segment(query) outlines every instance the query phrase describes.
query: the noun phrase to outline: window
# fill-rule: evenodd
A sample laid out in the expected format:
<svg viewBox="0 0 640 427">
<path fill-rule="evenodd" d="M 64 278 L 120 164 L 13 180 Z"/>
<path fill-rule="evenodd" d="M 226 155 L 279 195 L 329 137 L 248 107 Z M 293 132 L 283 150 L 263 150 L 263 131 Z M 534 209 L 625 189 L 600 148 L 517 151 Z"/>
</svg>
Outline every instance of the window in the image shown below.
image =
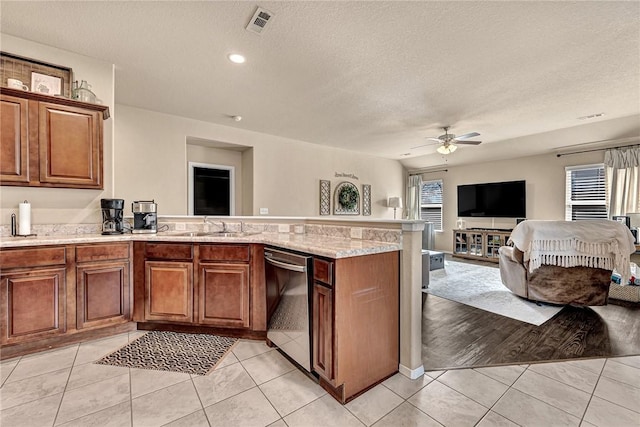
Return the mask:
<svg viewBox="0 0 640 427">
<path fill-rule="evenodd" d="M 421 192 L 421 219 L 434 223 L 434 229 L 438 231 L 442 231 L 442 198 L 443 180 L 434 180 L 432 181 L 427 181 L 423 182 Z"/>
<path fill-rule="evenodd" d="M 606 196 L 606 187 L 604 167 L 603 164 L 566 167 L 566 208 L 565 217 L 566 221 L 597 219 L 608 219 Z"/>
</svg>

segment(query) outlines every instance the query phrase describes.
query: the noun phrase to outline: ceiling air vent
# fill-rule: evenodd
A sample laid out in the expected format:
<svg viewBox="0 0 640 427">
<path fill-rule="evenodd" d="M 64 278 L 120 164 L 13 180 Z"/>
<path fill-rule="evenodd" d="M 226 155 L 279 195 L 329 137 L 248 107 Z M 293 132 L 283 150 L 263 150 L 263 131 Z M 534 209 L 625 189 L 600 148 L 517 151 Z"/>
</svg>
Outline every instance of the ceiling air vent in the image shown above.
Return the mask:
<svg viewBox="0 0 640 427">
<path fill-rule="evenodd" d="M 246 28 L 247 31 L 253 32 L 257 34 L 261 34 L 265 30 L 267 25 L 272 18 L 273 17 L 273 13 L 265 9 L 258 7 Z"/>
</svg>

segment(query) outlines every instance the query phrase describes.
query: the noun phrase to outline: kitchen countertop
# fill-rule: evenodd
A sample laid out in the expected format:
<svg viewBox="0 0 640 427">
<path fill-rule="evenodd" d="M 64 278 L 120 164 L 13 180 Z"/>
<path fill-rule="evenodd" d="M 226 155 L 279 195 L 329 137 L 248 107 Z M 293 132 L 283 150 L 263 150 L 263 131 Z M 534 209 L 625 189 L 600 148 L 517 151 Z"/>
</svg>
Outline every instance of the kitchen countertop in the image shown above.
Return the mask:
<svg viewBox="0 0 640 427">
<path fill-rule="evenodd" d="M 209 243 L 255 243 L 269 245 L 337 259 L 386 252 L 397 251 L 401 249 L 401 243 L 394 243 L 355 239 L 351 239 L 312 234 L 274 233 L 261 233 L 238 237 L 204 236 L 184 236 L 182 232 L 160 232 L 156 234 L 134 234 L 112 235 L 91 234 L 20 237 L 1 237 L 0 242 L 0 249 L 17 248 L 22 247 L 73 244 L 117 242 L 138 241 Z"/>
</svg>

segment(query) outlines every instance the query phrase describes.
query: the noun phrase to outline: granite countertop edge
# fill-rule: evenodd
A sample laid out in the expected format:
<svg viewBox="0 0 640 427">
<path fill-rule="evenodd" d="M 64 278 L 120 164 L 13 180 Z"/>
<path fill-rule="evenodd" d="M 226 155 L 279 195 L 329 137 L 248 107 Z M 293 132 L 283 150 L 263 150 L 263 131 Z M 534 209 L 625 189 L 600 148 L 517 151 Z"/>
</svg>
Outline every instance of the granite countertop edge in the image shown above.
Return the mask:
<svg viewBox="0 0 640 427">
<path fill-rule="evenodd" d="M 25 247 L 58 245 L 139 241 L 198 243 L 251 243 L 260 244 L 299 251 L 315 255 L 338 259 L 402 250 L 401 243 L 384 242 L 368 240 L 352 239 L 311 234 L 277 233 L 262 233 L 238 237 L 200 236 L 182 236 L 175 232 L 161 232 L 154 234 L 138 234 L 106 235 L 96 234 L 17 237 L 0 237 L 0 249 L 21 248 Z"/>
</svg>

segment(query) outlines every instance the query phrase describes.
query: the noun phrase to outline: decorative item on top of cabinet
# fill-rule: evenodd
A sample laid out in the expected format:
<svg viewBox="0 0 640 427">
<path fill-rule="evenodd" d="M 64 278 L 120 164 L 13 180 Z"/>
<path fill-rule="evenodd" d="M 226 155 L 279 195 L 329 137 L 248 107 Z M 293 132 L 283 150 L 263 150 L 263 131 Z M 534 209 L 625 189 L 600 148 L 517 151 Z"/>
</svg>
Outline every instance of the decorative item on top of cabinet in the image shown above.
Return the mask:
<svg viewBox="0 0 640 427">
<path fill-rule="evenodd" d="M 0 144 L 1 153 L 0 166 L 0 185 L 103 189 L 103 121 L 110 116 L 108 106 L 80 102 L 65 98 L 46 95 L 14 89 L 0 88 L 1 113 L 3 117 Z"/>
<path fill-rule="evenodd" d="M 59 78 L 61 82 L 61 94 L 67 98 L 71 98 L 71 82 L 73 73 L 71 68 L 13 54 L 6 52 L 0 52 L 0 79 L 4 85 L 8 78 L 18 79 L 24 82 L 31 82 L 34 73 L 44 75 L 51 77 Z M 37 88 L 32 86 L 32 90 L 37 92 Z"/>
</svg>

